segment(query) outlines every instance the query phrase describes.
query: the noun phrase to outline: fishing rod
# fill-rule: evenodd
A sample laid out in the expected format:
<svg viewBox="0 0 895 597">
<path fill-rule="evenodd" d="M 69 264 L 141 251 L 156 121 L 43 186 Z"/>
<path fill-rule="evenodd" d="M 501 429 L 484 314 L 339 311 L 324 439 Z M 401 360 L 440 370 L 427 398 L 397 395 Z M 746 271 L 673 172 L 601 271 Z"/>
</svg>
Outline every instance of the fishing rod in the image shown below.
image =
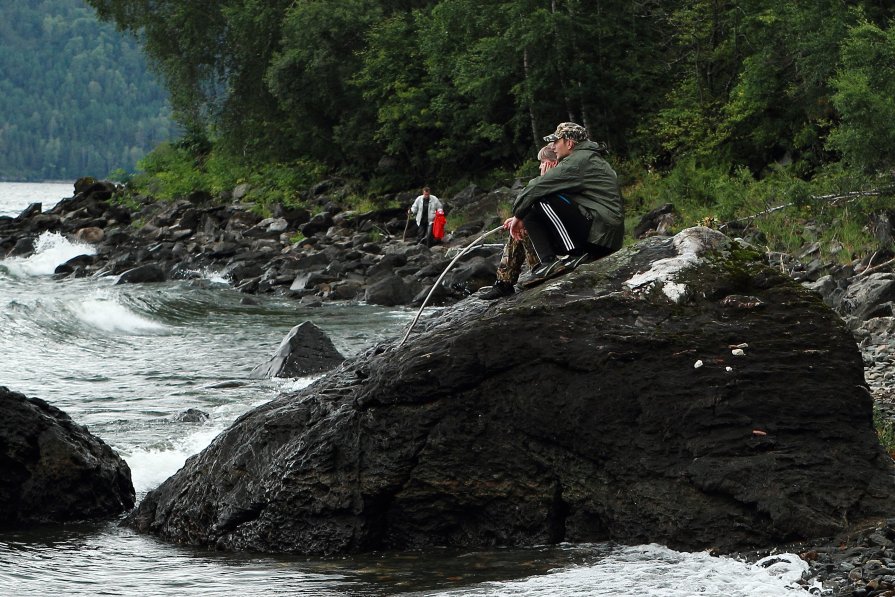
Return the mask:
<svg viewBox="0 0 895 597">
<path fill-rule="evenodd" d="M 423 302 L 420 308 L 406 332 L 398 347 L 402 346 L 409 336 L 413 328 L 417 322 L 422 312 L 435 290 L 439 285 L 441 281 L 447 273 L 462 256 L 466 254 L 478 243 L 488 236 L 503 229 L 503 224 L 481 235 L 464 248 L 448 265 L 433 285 Z"/>
</svg>

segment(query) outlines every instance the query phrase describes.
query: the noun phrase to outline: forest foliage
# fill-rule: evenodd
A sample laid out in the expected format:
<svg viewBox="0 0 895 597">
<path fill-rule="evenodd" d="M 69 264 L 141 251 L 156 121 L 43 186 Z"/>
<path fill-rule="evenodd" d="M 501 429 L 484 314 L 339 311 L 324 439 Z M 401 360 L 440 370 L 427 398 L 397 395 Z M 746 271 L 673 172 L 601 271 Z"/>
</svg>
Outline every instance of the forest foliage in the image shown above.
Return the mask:
<svg viewBox="0 0 895 597">
<path fill-rule="evenodd" d="M 0 0 L 0 160 L 0 180 L 26 180 L 73 179 L 82 175 L 105 176 L 114 169 L 132 170 L 139 159 L 160 143 L 179 135 L 179 129 L 172 119 L 166 89 L 149 69 L 139 42 L 131 36 L 122 34 L 112 24 L 99 22 L 95 12 L 81 0 L 43 0 L 31 2 Z"/>
<path fill-rule="evenodd" d="M 210 137 L 235 153 L 264 162 L 311 158 L 335 169 L 370 176 L 393 175 L 399 183 L 466 177 L 500 168 L 511 169 L 527 159 L 559 120 L 579 121 L 623 159 L 635 159 L 646 167 L 666 169 L 683 160 L 746 167 L 756 175 L 781 163 L 807 179 L 833 161 L 870 173 L 889 168 L 895 155 L 894 78 L 895 33 L 888 28 L 895 7 L 877 0 L 819 0 L 809 3 L 787 0 L 636 0 L 629 2 L 578 0 L 283 0 L 205 0 L 186 3 L 173 0 L 88 0 L 101 16 L 138 35 L 167 82 L 177 120 L 193 135 Z"/>
<path fill-rule="evenodd" d="M 610 159 L 622 173 L 632 213 L 669 199 L 693 218 L 734 220 L 784 203 L 815 212 L 817 218 L 837 219 L 836 196 L 851 197 L 852 213 L 868 212 L 891 201 L 895 145 L 895 29 L 891 25 L 895 5 L 879 0 L 649 0 L 266 0 L 87 0 L 101 17 L 138 36 L 170 92 L 174 116 L 187 133 L 178 145 L 162 147 L 149 166 L 188 160 L 191 165 L 232 163 L 255 172 L 266 167 L 303 170 L 297 179 L 336 174 L 361 180 L 372 195 L 429 183 L 448 190 L 533 172 L 532 159 L 542 139 L 559 121 L 578 121 L 609 147 Z"/>
</svg>

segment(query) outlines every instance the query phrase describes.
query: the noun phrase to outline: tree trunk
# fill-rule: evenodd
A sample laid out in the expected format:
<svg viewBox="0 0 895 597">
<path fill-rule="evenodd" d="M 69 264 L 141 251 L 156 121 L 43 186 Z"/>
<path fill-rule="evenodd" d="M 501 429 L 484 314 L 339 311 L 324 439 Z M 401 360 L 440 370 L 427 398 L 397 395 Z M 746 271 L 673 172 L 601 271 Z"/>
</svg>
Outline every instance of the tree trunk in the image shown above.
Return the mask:
<svg viewBox="0 0 895 597">
<path fill-rule="evenodd" d="M 523 64 L 527 101 L 534 146 L 539 147 L 539 141 L 540 137 L 538 131 L 538 127 L 533 105 L 534 101 L 533 95 L 531 88 L 529 73 L 529 58 L 528 49 L 526 48 L 523 52 Z"/>
</svg>

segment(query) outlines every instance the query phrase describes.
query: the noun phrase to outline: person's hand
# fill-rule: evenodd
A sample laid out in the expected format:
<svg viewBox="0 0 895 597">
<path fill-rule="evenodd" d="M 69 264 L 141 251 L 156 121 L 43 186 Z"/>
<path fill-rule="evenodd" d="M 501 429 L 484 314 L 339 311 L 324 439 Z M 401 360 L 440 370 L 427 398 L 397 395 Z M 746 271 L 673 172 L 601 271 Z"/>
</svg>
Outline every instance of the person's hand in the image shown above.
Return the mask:
<svg viewBox="0 0 895 597">
<path fill-rule="evenodd" d="M 512 238 L 518 241 L 523 239 L 526 232 L 524 224 L 522 220 L 514 216 L 505 222 L 504 227 L 508 229 Z"/>
</svg>

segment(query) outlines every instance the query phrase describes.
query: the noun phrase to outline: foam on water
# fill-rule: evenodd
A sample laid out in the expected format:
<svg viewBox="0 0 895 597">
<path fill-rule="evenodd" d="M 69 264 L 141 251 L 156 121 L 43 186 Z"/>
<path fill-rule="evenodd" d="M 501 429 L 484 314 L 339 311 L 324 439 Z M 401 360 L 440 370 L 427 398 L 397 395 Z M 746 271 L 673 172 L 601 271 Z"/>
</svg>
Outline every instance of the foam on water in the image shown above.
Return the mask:
<svg viewBox="0 0 895 597">
<path fill-rule="evenodd" d="M 47 276 L 52 275 L 58 266 L 79 255 L 92 255 L 96 253 L 96 249 L 92 245 L 70 241 L 58 233 L 52 232 L 44 232 L 39 237 L 35 245 L 35 253 L 26 258 L 13 257 L 4 261 L 4 265 L 11 274 L 18 277 L 35 276 Z"/>
<path fill-rule="evenodd" d="M 73 306 L 72 311 L 78 319 L 92 328 L 104 331 L 139 335 L 140 334 L 161 332 L 167 329 L 167 326 L 142 316 L 111 299 L 99 298 L 91 298 Z"/>
<path fill-rule="evenodd" d="M 564 597 L 619 596 L 635 595 L 647 597 L 691 597 L 695 595 L 707 595 L 731 597 L 769 597 L 808 594 L 804 587 L 794 584 L 808 567 L 796 554 L 781 554 L 773 557 L 776 563 L 768 567 L 762 566 L 760 562 L 753 565 L 725 557 L 714 557 L 706 553 L 681 553 L 657 544 L 630 547 L 620 547 L 596 564 L 559 570 L 546 575 L 534 576 L 515 581 L 489 582 L 463 589 L 424 594 L 444 596 L 458 596 L 519 597 L 551 597 L 556 595 L 559 587 Z"/>
<path fill-rule="evenodd" d="M 267 402 L 267 398 L 249 403 L 222 405 L 210 411 L 210 420 L 196 428 L 195 424 L 181 423 L 188 430 L 186 434 L 167 441 L 162 445 L 126 450 L 119 450 L 131 470 L 132 482 L 138 495 L 155 488 L 181 468 L 189 457 L 199 453 L 204 449 L 233 421 L 245 412 L 258 407 Z"/>
<path fill-rule="evenodd" d="M 133 451 L 130 455 L 123 455 L 131 470 L 132 480 L 136 492 L 140 494 L 155 488 L 183 466 L 187 458 L 201 451 L 223 430 L 223 426 L 209 425 L 175 442 L 168 448 L 153 448 Z"/>
</svg>

